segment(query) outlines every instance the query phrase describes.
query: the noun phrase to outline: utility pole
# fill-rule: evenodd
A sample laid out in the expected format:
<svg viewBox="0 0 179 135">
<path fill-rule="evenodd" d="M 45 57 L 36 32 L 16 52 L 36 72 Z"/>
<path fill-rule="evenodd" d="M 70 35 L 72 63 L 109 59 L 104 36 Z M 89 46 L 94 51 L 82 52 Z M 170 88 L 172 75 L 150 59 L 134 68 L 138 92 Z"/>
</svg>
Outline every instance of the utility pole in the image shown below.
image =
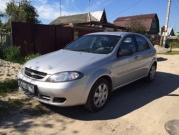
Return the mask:
<svg viewBox="0 0 179 135">
<path fill-rule="evenodd" d="M 60 1 L 60 18 L 61 16 L 61 0 Z"/>
<path fill-rule="evenodd" d="M 91 25 L 91 15 L 89 11 L 89 17 L 90 27 Z M 90 4 L 90 0 L 89 1 L 89 6 Z"/>
<path fill-rule="evenodd" d="M 164 47 L 165 47 L 166 39 L 168 27 L 169 18 L 170 12 L 171 0 L 168 0 L 168 5 L 166 17 L 166 22 L 164 32 L 163 46 Z"/>
</svg>

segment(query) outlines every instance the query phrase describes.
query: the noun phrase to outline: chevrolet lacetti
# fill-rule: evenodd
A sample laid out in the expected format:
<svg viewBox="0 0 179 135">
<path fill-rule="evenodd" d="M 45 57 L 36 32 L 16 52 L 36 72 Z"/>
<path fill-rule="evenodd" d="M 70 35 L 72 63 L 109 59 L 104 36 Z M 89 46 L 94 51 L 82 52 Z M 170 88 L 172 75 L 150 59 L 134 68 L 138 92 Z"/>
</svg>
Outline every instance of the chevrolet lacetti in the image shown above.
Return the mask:
<svg viewBox="0 0 179 135">
<path fill-rule="evenodd" d="M 106 104 L 112 91 L 113 91 L 123 86 L 142 78 L 149 82 L 154 81 L 157 66 L 156 51 L 150 41 L 144 36 L 136 33 L 120 32 L 99 32 L 97 33 L 88 34 L 71 43 L 62 49 L 51 53 L 40 56 L 27 62 L 19 72 L 18 75 L 18 81 L 19 89 L 26 95 L 44 103 L 56 106 L 65 106 L 84 105 L 88 109 L 92 111 L 100 111 Z"/>
</svg>

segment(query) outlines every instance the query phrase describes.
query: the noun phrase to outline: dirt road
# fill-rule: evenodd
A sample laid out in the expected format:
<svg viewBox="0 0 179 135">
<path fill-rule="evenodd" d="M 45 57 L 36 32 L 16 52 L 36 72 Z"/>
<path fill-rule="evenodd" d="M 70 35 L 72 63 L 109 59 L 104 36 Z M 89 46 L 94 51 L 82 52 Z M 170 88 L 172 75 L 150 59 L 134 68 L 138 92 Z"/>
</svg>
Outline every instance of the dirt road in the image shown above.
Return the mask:
<svg viewBox="0 0 179 135">
<path fill-rule="evenodd" d="M 114 92 L 111 99 L 105 108 L 101 111 L 96 113 L 92 113 L 83 108 L 82 106 L 63 108 L 54 107 L 46 105 L 45 106 L 33 100 L 29 100 L 25 99 L 24 102 L 27 102 L 26 107 L 22 107 L 17 110 L 13 110 L 11 114 L 4 117 L 0 117 L 0 132 L 4 132 L 8 135 L 35 135 L 39 134 L 48 135 L 68 135 L 73 134 L 84 135 L 102 135 L 100 134 L 107 135 L 164 135 L 169 135 L 165 128 L 166 121 L 175 120 L 178 125 L 177 125 L 179 129 L 179 55 L 158 55 L 158 65 L 157 74 L 155 80 L 151 83 L 146 83 L 141 80 L 130 85 L 120 89 Z M 172 129 L 175 130 L 175 135 L 177 135 L 177 129 Z"/>
</svg>

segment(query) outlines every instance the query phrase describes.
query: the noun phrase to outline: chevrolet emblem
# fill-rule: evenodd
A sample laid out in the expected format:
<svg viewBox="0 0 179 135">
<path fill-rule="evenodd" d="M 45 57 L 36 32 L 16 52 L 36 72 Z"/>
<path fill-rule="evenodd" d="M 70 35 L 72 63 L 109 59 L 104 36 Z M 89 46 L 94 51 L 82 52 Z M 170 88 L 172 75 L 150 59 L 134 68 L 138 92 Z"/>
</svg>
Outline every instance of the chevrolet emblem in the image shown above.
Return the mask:
<svg viewBox="0 0 179 135">
<path fill-rule="evenodd" d="M 31 72 L 30 75 L 33 76 L 36 74 L 33 72 Z"/>
</svg>

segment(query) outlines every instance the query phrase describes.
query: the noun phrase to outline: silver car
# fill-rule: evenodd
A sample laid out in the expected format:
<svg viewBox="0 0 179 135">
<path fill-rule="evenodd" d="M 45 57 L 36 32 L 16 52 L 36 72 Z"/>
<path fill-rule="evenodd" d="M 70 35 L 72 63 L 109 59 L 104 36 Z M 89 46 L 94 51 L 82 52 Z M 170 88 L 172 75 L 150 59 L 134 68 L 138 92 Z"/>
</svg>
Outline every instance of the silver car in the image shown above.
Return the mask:
<svg viewBox="0 0 179 135">
<path fill-rule="evenodd" d="M 123 86 L 142 78 L 150 82 L 154 80 L 157 66 L 156 51 L 150 41 L 144 36 L 136 33 L 120 32 L 99 32 L 86 35 L 71 43 L 62 49 L 39 57 L 28 61 L 18 73 L 18 81 L 19 89 L 26 95 L 44 103 L 56 106 L 64 106 L 85 105 L 86 108 L 92 111 L 100 111 L 106 104 L 112 91 L 113 91 Z"/>
</svg>

